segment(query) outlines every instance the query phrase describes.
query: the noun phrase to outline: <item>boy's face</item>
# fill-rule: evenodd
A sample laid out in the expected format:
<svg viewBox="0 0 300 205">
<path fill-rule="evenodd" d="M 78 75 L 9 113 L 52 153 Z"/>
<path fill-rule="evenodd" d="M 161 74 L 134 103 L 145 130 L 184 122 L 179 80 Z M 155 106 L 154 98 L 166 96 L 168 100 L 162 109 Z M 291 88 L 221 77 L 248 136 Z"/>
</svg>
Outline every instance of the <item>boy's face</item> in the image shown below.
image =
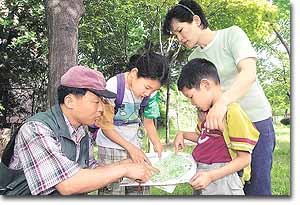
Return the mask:
<svg viewBox="0 0 300 205">
<path fill-rule="evenodd" d="M 200 86 L 200 88 L 191 88 L 191 89 L 184 87 L 182 91 L 183 95 L 190 99 L 191 103 L 198 108 L 199 108 L 203 111 L 208 111 L 212 105 L 213 97 L 212 93 L 207 85 L 201 83 Z"/>
<path fill-rule="evenodd" d="M 138 97 L 144 97 L 149 96 L 154 92 L 159 89 L 160 89 L 161 85 L 159 81 L 160 80 L 155 80 L 148 78 L 139 77 L 135 76 L 132 81 L 131 87 L 132 89 L 133 94 Z"/>
</svg>

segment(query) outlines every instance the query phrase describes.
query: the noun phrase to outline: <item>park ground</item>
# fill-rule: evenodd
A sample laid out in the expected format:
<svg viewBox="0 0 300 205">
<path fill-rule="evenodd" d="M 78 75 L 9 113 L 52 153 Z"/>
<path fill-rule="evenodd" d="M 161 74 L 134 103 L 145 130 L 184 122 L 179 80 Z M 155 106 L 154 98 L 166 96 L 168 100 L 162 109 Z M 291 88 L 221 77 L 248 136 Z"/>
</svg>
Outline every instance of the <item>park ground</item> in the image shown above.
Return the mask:
<svg viewBox="0 0 300 205">
<path fill-rule="evenodd" d="M 273 164 L 271 176 L 272 176 L 272 195 L 281 196 L 290 196 L 291 184 L 291 175 L 290 168 L 291 162 L 290 164 L 291 156 L 290 143 L 291 139 L 290 134 L 290 128 L 291 127 L 279 124 L 275 124 L 276 140 L 276 145 L 273 156 Z M 177 185 L 175 191 L 171 194 L 154 187 L 151 187 L 151 195 L 161 196 L 168 195 L 187 196 L 192 195 L 192 189 L 189 184 L 183 184 Z M 189 145 L 185 147 L 184 152 L 191 153 L 194 146 L 193 145 Z M 172 144 L 167 144 L 169 145 L 164 145 L 165 150 L 173 150 Z M 164 130 L 159 129 L 160 136 L 162 136 Z M 90 193 L 92 195 L 97 195 L 97 191 Z M 171 135 L 177 131 L 171 130 Z"/>
</svg>

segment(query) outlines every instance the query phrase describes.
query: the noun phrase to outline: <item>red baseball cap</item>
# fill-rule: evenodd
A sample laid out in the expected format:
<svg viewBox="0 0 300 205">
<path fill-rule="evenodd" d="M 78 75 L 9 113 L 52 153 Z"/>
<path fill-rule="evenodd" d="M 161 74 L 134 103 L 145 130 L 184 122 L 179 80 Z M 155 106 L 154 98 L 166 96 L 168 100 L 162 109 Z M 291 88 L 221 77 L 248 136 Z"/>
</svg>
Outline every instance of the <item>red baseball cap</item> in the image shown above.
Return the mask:
<svg viewBox="0 0 300 205">
<path fill-rule="evenodd" d="M 91 69 L 87 67 L 78 65 L 80 66 L 75 66 L 70 68 L 61 78 L 61 85 L 69 87 L 78 88 L 83 88 L 87 89 L 92 92 L 98 96 L 102 96 L 108 98 L 116 98 L 116 94 L 112 92 L 105 89 L 106 85 L 106 81 L 102 73 L 96 70 Z"/>
</svg>

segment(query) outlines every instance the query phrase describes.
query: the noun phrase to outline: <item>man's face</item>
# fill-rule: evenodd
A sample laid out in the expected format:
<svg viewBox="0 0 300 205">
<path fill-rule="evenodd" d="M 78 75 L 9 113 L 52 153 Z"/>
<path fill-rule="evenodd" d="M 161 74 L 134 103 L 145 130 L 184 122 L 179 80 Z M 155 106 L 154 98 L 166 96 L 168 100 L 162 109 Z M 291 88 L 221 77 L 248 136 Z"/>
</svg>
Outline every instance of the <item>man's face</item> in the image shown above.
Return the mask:
<svg viewBox="0 0 300 205">
<path fill-rule="evenodd" d="M 86 125 L 92 125 L 96 122 L 94 121 L 101 116 L 103 111 L 103 102 L 104 104 L 102 97 L 99 97 L 93 93 L 89 91 L 88 90 L 84 96 L 75 96 L 74 101 L 73 111 L 73 115 L 75 119 L 79 124 Z"/>
</svg>

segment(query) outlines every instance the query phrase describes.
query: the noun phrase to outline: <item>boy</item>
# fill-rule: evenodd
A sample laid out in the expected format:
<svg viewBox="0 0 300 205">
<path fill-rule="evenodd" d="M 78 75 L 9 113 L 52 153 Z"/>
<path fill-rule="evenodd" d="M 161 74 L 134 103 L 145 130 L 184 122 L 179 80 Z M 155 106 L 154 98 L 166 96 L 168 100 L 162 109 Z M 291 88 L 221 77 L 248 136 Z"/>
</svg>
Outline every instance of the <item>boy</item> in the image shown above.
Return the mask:
<svg viewBox="0 0 300 205">
<path fill-rule="evenodd" d="M 152 94 L 157 91 L 160 87 L 166 83 L 167 79 L 167 74 L 168 68 L 166 59 L 161 55 L 150 51 L 139 56 L 135 55 L 135 59 L 131 58 L 128 67 L 129 72 L 121 73 L 109 79 L 105 88 L 117 95 L 115 102 L 115 115 L 109 121 L 106 126 L 100 125 L 101 129 L 97 132 L 96 144 L 98 145 L 99 163 L 106 165 L 130 158 L 136 163 L 146 163 L 151 163 L 141 148 L 139 137 L 142 136 L 143 129 L 144 127 L 150 140 L 159 157 L 164 150 L 153 122 L 153 111 L 145 112 L 153 101 L 149 99 Z M 141 190 L 137 187 L 121 187 L 118 181 L 111 184 L 100 190 L 99 195 L 150 195 L 150 187 L 144 185 Z M 141 111 L 145 114 L 143 116 L 139 115 Z M 144 102 L 148 98 L 148 104 Z"/>
<path fill-rule="evenodd" d="M 197 128 L 197 132 L 179 132 L 174 140 L 175 152 L 184 147 L 184 138 L 196 142 L 197 144 L 192 153 L 193 157 L 197 163 L 197 172 L 189 182 L 194 189 L 194 195 L 244 195 L 242 182 L 238 175 L 239 170 L 242 175 L 242 179 L 246 180 L 250 180 L 250 169 L 251 153 L 258 139 L 259 133 L 253 125 L 251 121 L 237 103 L 231 103 L 228 107 L 228 109 L 224 123 L 225 128 L 223 133 L 218 130 L 209 130 L 204 127 L 205 119 L 206 115 L 209 110 L 220 97 L 222 93 L 219 76 L 215 67 L 212 63 L 204 59 L 196 58 L 187 63 L 183 68 L 177 84 L 180 91 L 200 110 Z"/>
</svg>

